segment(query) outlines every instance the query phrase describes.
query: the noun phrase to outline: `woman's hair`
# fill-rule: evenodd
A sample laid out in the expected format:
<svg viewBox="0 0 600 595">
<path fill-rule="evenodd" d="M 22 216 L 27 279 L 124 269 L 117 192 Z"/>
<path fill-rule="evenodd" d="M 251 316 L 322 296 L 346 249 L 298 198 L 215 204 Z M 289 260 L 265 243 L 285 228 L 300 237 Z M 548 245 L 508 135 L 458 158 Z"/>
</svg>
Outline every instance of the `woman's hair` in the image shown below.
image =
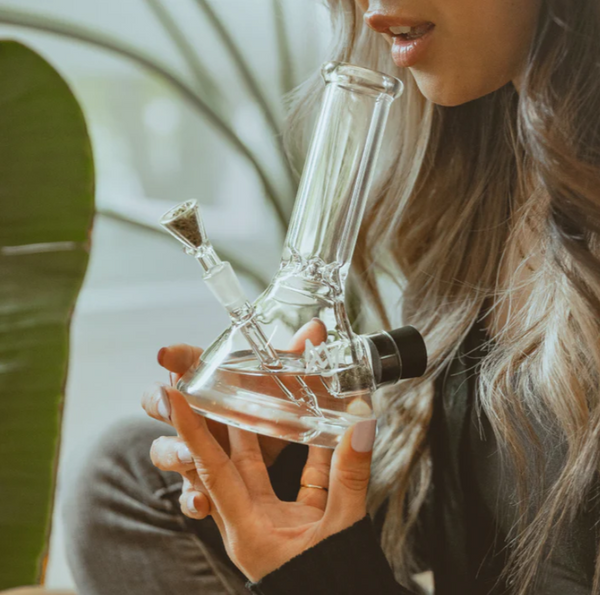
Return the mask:
<svg viewBox="0 0 600 595">
<path fill-rule="evenodd" d="M 412 324 L 422 332 L 428 347 L 429 365 L 426 375 L 375 393 L 374 408 L 379 420 L 367 506 L 372 518 L 389 496 L 381 543 L 399 581 L 418 590 L 411 577 L 420 570 L 413 546 L 417 517 L 432 477 L 427 435 L 433 404 L 434 382 L 457 351 L 481 309 L 510 306 L 507 324 L 496 336 L 483 360 L 477 386 L 480 405 L 489 420 L 499 447 L 502 465 L 514 472 L 517 488 L 511 499 L 516 522 L 507 535 L 510 555 L 504 576 L 516 595 L 532 592 L 555 542 L 592 494 L 600 461 L 600 19 L 597 0 L 544 0 L 519 94 L 511 84 L 481 98 L 456 107 L 435 106 L 420 93 L 409 71 L 394 66 L 386 40 L 363 24 L 362 13 L 353 0 L 326 0 L 336 37 L 329 59 L 346 61 L 394 75 L 405 82 L 405 94 L 392 105 L 380 160 L 381 172 L 374 185 L 353 260 L 353 281 L 359 283 L 361 294 L 388 329 L 391 323 L 383 302 L 381 284 L 391 280 L 399 287 L 401 324 Z M 324 85 L 319 70 L 286 98 L 289 107 L 284 139 L 289 156 L 300 172 Z M 544 470 L 549 457 L 561 457 L 560 469 L 550 482 Z M 600 592 L 600 564 L 596 562 L 594 593 Z M 501 263 L 510 274 L 500 279 Z M 513 306 L 518 298 L 525 301 L 518 310 Z"/>
</svg>

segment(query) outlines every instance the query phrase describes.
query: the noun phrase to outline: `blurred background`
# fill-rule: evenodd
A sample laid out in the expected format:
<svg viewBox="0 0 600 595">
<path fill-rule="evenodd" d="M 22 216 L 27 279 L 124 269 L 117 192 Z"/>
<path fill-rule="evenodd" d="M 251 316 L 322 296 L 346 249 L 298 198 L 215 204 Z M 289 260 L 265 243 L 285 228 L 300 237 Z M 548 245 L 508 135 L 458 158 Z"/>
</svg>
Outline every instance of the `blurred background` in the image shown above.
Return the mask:
<svg viewBox="0 0 600 595">
<path fill-rule="evenodd" d="M 70 357 L 51 545 L 46 584 L 50 588 L 74 587 L 64 556 L 64 536 L 59 513 L 62 496 L 95 438 L 122 417 L 145 416 L 140 406 L 141 393 L 155 381 L 167 382 L 166 372 L 156 363 L 156 354 L 161 346 L 182 342 L 206 346 L 225 328 L 228 318 L 203 283 L 198 266 L 156 225 L 161 214 L 175 204 L 194 197 L 199 201 L 211 240 L 237 267 L 249 297 L 256 298 L 277 269 L 285 231 L 282 220 L 266 196 L 256 169 L 198 109 L 163 79 L 116 54 L 82 43 L 20 27 L 0 25 L 0 37 L 22 41 L 45 57 L 71 85 L 85 113 L 93 145 L 97 182 L 97 214 L 93 230 L 91 259 L 71 327 Z M 79 26 L 154 59 L 204 99 L 250 151 L 266 174 L 283 212 L 290 214 L 295 187 L 283 161 L 273 125 L 281 125 L 284 113 L 283 94 L 309 76 L 326 60 L 331 35 L 327 11 L 317 0 L 213 0 L 208 6 L 199 0 L 105 0 L 100 3 L 78 0 L 0 0 L 0 7 Z M 240 54 L 231 53 L 231 41 Z"/>
</svg>

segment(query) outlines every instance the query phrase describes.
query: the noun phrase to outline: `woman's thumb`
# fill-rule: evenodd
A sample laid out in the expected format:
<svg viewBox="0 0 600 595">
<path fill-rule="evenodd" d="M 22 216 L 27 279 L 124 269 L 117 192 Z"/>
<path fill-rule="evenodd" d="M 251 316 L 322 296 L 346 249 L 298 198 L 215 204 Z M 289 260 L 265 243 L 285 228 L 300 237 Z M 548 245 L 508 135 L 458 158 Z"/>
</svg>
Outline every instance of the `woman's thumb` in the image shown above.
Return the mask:
<svg viewBox="0 0 600 595">
<path fill-rule="evenodd" d="M 339 525 L 339 531 L 361 519 L 366 513 L 366 497 L 370 476 L 373 444 L 376 436 L 377 419 L 370 419 L 356 423 L 347 430 L 335 450 L 332 458 L 327 505 L 325 513 L 328 524 Z"/>
</svg>

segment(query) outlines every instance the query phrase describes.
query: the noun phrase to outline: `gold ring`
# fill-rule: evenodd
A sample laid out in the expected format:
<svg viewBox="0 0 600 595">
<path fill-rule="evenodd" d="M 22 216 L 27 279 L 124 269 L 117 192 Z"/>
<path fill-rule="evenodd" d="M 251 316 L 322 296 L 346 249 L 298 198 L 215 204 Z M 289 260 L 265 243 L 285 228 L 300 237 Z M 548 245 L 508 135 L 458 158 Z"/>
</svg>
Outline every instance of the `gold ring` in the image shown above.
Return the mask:
<svg viewBox="0 0 600 595">
<path fill-rule="evenodd" d="M 323 490 L 328 491 L 328 488 L 321 486 L 310 484 L 301 484 L 300 483 L 301 487 L 310 488 L 315 488 Z"/>
</svg>

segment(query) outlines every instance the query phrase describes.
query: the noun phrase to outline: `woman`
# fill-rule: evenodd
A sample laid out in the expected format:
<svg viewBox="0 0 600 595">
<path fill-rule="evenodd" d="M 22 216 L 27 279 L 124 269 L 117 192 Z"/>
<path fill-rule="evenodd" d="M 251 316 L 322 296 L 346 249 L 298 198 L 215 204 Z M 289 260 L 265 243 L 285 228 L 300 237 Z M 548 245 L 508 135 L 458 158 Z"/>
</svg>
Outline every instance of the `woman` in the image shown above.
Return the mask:
<svg viewBox="0 0 600 595">
<path fill-rule="evenodd" d="M 382 159 L 387 165 L 374 190 L 377 198 L 363 225 L 353 265 L 385 325 L 389 323 L 370 264 L 384 264 L 376 249 L 387 238 L 393 278 L 402 289 L 402 319 L 423 332 L 431 359 L 427 375 L 376 394 L 377 437 L 371 425 L 351 427 L 334 452 L 270 439 L 194 416 L 179 392 L 166 385 L 144 399 L 145 411 L 177 429 L 152 444 L 153 468 L 143 451 L 165 428 L 127 429 L 121 442 L 103 444 L 67 511 L 73 572 L 84 593 L 261 593 L 396 594 L 420 592 L 413 575 L 433 569 L 437 595 L 448 593 L 577 594 L 600 593 L 596 496 L 600 450 L 600 185 L 600 8 L 595 0 L 422 0 L 328 0 L 339 41 L 331 57 L 402 77 L 407 91 L 392 107 L 389 122 L 395 142 Z M 303 155 L 306 138 L 300 126 L 313 108 L 320 82 L 317 74 L 294 93 L 287 136 Z M 176 376 L 186 371 L 201 351 L 177 345 L 160 351 L 159 361 Z M 299 334 L 318 340 L 320 328 L 312 324 Z"/>
</svg>

